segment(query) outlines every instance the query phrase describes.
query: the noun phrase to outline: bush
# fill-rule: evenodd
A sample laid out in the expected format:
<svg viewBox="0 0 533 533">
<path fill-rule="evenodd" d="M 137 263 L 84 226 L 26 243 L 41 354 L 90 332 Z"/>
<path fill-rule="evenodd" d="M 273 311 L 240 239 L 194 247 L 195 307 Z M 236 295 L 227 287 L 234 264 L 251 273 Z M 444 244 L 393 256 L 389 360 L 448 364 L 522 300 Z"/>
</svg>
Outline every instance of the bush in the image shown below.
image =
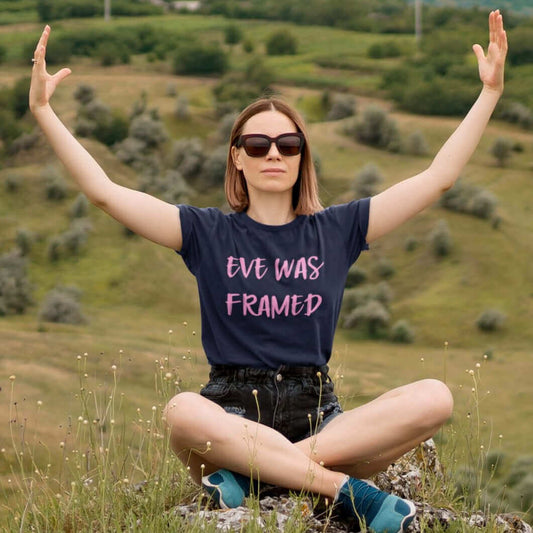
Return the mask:
<svg viewBox="0 0 533 533">
<path fill-rule="evenodd" d="M 178 171 L 188 180 L 193 181 L 199 178 L 204 160 L 204 149 L 201 140 L 197 138 L 184 139 L 174 142 L 171 150 L 169 166 Z"/>
<path fill-rule="evenodd" d="M 189 104 L 188 99 L 184 96 L 179 96 L 176 102 L 176 106 L 174 111 L 174 115 L 176 119 L 183 121 L 189 120 L 190 118 Z"/>
<path fill-rule="evenodd" d="M 95 90 L 92 86 L 85 84 L 80 84 L 76 89 L 74 93 L 74 97 L 76 101 L 85 106 L 91 102 L 95 99 Z"/>
<path fill-rule="evenodd" d="M 54 166 L 48 165 L 42 172 L 45 182 L 45 195 L 48 200 L 56 201 L 60 201 L 66 198 L 68 190 L 68 186 L 67 183 L 60 172 Z"/>
<path fill-rule="evenodd" d="M 374 105 L 370 105 L 365 109 L 362 119 L 356 122 L 354 128 L 348 133 L 353 133 L 357 141 L 366 144 L 380 148 L 385 148 L 394 149 L 399 140 L 399 136 L 396 123 L 382 108 Z"/>
<path fill-rule="evenodd" d="M 533 63 L 533 28 L 525 26 L 523 27 L 517 27 L 510 32 L 509 39 L 512 44 L 509 49 L 508 58 L 510 65 L 520 65 L 529 63 Z"/>
<path fill-rule="evenodd" d="M 503 137 L 498 137 L 491 146 L 490 151 L 491 155 L 496 159 L 499 166 L 504 167 L 511 155 L 514 146 L 514 142 L 507 138 Z"/>
<path fill-rule="evenodd" d="M 407 343 L 405 344 L 413 343 L 415 338 L 414 330 L 406 320 L 400 320 L 392 326 L 390 333 L 390 341 L 398 343 Z"/>
<path fill-rule="evenodd" d="M 66 255 L 79 255 L 82 249 L 86 243 L 88 238 L 88 234 L 91 228 L 90 224 L 87 220 L 81 219 L 75 219 L 69 228 L 61 236 L 61 244 Z"/>
<path fill-rule="evenodd" d="M 179 46 L 174 56 L 173 63 L 173 70 L 174 74 L 183 75 L 188 75 L 223 74 L 228 68 L 228 58 L 225 52 L 218 44 L 214 43 L 209 44 L 192 42 L 194 43 L 184 43 Z"/>
<path fill-rule="evenodd" d="M 406 240 L 404 245 L 405 249 L 407 252 L 411 252 L 415 250 L 418 246 L 418 240 L 413 236 L 408 236 Z"/>
<path fill-rule="evenodd" d="M 220 146 L 210 153 L 202 166 L 201 177 L 199 185 L 203 188 L 207 188 L 215 186 L 219 187 L 223 185 L 225 177 L 227 162 L 227 156 L 228 150 L 226 146 Z"/>
<path fill-rule="evenodd" d="M 356 265 L 352 265 L 349 269 L 345 285 L 347 289 L 354 287 L 363 283 L 367 280 L 367 274 L 365 270 L 360 267 Z"/>
<path fill-rule="evenodd" d="M 70 209 L 69 213 L 71 218 L 81 218 L 86 217 L 88 213 L 89 203 L 87 198 L 84 193 L 79 193 L 73 203 Z"/>
<path fill-rule="evenodd" d="M 402 53 L 400 48 L 397 42 L 393 40 L 389 40 L 387 41 L 375 43 L 369 47 L 367 53 L 368 57 L 376 59 L 392 57 L 399 57 Z"/>
<path fill-rule="evenodd" d="M 499 114 L 499 118 L 500 118 L 511 123 L 517 124 L 526 129 L 533 129 L 533 112 L 525 105 L 519 102 L 510 102 L 503 106 L 502 110 Z"/>
<path fill-rule="evenodd" d="M 386 328 L 390 320 L 390 315 L 386 308 L 378 300 L 372 300 L 367 303 L 357 307 L 344 319 L 344 328 L 352 328 L 361 327 L 366 328 L 368 335 L 373 338 L 380 336 L 384 328 Z"/>
<path fill-rule="evenodd" d="M 505 321 L 505 316 L 502 312 L 497 309 L 488 309 L 483 311 L 476 321 L 476 326 L 482 331 L 488 332 L 492 332 L 501 329 Z"/>
<path fill-rule="evenodd" d="M 356 308 L 365 305 L 369 302 L 374 300 L 380 302 L 386 309 L 392 300 L 393 295 L 389 285 L 384 280 L 375 285 L 364 285 L 360 287 L 347 289 L 344 294 L 342 305 L 342 310 L 344 314 L 348 314 Z"/>
<path fill-rule="evenodd" d="M 450 254 L 453 246 L 452 236 L 448 226 L 445 220 L 441 219 L 437 224 L 430 234 L 429 238 L 433 254 L 438 257 L 444 257 Z"/>
<path fill-rule="evenodd" d="M 46 295 L 42 306 L 39 313 L 40 320 L 57 323 L 78 324 L 86 322 L 86 319 L 81 311 L 79 300 L 81 294 L 79 290 L 73 287 L 57 287 Z"/>
<path fill-rule="evenodd" d="M 239 113 L 232 112 L 223 116 L 219 122 L 219 125 L 217 131 L 217 137 L 221 143 L 229 143 L 230 138 L 232 129 L 236 119 Z"/>
<path fill-rule="evenodd" d="M 39 135 L 36 131 L 35 133 L 22 133 L 19 137 L 15 138 L 9 146 L 9 150 L 8 150 L 11 155 L 19 153 L 19 152 L 32 149 L 35 146 L 39 139 Z"/>
<path fill-rule="evenodd" d="M 405 146 L 405 152 L 410 155 L 417 156 L 423 156 L 428 154 L 429 150 L 427 143 L 423 134 L 421 131 L 415 131 L 409 135 L 406 141 Z"/>
<path fill-rule="evenodd" d="M 30 252 L 33 244 L 34 238 L 32 232 L 23 228 L 18 228 L 16 236 L 16 244 L 22 256 L 27 256 Z"/>
<path fill-rule="evenodd" d="M 150 113 L 145 113 L 134 118 L 131 123 L 129 129 L 129 137 L 130 137 L 140 140 L 149 148 L 156 148 L 168 140 L 168 134 L 162 121 L 155 119 Z"/>
<path fill-rule="evenodd" d="M 297 53 L 298 44 L 295 36 L 288 30 L 281 29 L 270 34 L 266 42 L 266 50 L 268 55 L 293 55 Z"/>
<path fill-rule="evenodd" d="M 356 98 L 350 95 L 335 94 L 331 100 L 331 106 L 326 116 L 326 120 L 333 121 L 343 119 L 352 116 L 356 115 Z"/>
<path fill-rule="evenodd" d="M 385 258 L 380 258 L 377 262 L 374 267 L 374 273 L 379 277 L 384 279 L 388 279 L 392 277 L 396 273 L 394 266 L 391 261 Z"/>
<path fill-rule="evenodd" d="M 384 181 L 384 179 L 378 167 L 372 163 L 368 163 L 356 176 L 352 183 L 352 189 L 358 198 L 363 198 L 373 196 L 377 193 L 377 186 Z"/>
<path fill-rule="evenodd" d="M 479 187 L 473 185 L 465 184 L 462 179 L 458 179 L 454 186 L 444 193 L 440 199 L 440 205 L 446 209 L 475 216 L 480 218 L 489 219 L 494 219 L 498 201 L 494 194 Z"/>
<path fill-rule="evenodd" d="M 11 108 L 15 114 L 15 118 L 21 118 L 25 115 L 29 108 L 28 105 L 28 97 L 30 85 L 31 78 L 25 77 L 17 80 L 14 85 L 11 91 Z"/>
<path fill-rule="evenodd" d="M 11 193 L 16 193 L 20 189 L 23 182 L 23 177 L 20 175 L 9 173 L 6 178 L 4 185 L 6 192 Z"/>
<path fill-rule="evenodd" d="M 31 291 L 31 286 L 27 276 L 27 262 L 18 251 L 14 251 L 0 255 L 0 316 L 15 314 L 22 314 L 32 302 Z"/>
<path fill-rule="evenodd" d="M 236 24 L 230 24 L 224 28 L 224 33 L 225 39 L 225 43 L 231 45 L 239 43 L 243 37 L 243 32 L 241 27 Z"/>
</svg>

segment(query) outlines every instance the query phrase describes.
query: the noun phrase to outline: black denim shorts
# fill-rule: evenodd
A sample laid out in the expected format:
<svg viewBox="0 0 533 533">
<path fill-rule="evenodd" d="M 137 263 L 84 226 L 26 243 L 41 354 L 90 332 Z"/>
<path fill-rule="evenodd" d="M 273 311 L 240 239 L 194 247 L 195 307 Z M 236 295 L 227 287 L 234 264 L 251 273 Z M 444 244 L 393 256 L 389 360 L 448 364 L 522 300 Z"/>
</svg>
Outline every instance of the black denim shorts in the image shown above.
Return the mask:
<svg viewBox="0 0 533 533">
<path fill-rule="evenodd" d="M 218 404 L 228 412 L 274 428 L 293 442 L 302 440 L 318 432 L 336 416 L 342 413 L 342 409 L 334 392 L 334 386 L 328 374 L 328 367 L 300 367 L 282 366 L 277 369 L 264 369 L 223 365 L 216 365 L 211 368 L 209 381 L 199 394 Z"/>
</svg>

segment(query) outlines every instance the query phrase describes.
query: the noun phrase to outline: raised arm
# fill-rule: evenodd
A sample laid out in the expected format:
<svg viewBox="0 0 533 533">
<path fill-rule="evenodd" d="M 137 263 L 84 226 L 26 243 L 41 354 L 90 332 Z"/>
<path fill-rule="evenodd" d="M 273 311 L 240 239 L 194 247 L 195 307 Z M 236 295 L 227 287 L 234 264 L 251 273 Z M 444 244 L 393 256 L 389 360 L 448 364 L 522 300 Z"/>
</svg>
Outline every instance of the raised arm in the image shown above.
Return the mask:
<svg viewBox="0 0 533 533">
<path fill-rule="evenodd" d="M 504 81 L 504 66 L 507 49 L 507 41 L 501 14 L 497 11 L 490 12 L 489 19 L 490 40 L 486 56 L 480 45 L 474 44 L 473 49 L 478 61 L 480 78 L 483 83 L 481 93 L 469 112 L 455 131 L 442 147 L 431 164 L 426 170 L 387 189 L 371 199 L 367 242 L 371 242 L 389 232 L 437 200 L 439 196 L 453 185 L 476 148 L 495 107 L 503 91 Z"/>
<path fill-rule="evenodd" d="M 50 34 L 50 27 L 46 25 L 34 53 L 32 75 L 29 98 L 29 105 L 31 110 L 55 152 L 79 187 L 92 203 L 135 232 L 157 243 L 177 250 L 181 249 L 182 237 L 178 209 L 173 205 L 141 192 L 129 189 L 112 182 L 95 160 L 75 138 L 57 116 L 51 107 L 49 101 L 59 83 L 71 73 L 70 69 L 64 68 L 52 76 L 47 72 L 45 58 L 47 42 Z"/>
</svg>

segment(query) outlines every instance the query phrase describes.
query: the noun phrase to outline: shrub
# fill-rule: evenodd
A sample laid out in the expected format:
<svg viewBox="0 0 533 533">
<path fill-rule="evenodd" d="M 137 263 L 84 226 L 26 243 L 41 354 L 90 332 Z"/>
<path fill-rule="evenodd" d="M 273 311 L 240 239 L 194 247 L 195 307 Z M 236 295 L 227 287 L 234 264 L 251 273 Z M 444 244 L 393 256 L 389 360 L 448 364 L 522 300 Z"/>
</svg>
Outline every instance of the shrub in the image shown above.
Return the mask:
<svg viewBox="0 0 533 533">
<path fill-rule="evenodd" d="M 190 119 L 189 103 L 187 98 L 184 96 L 179 96 L 176 102 L 176 106 L 174 111 L 174 115 L 178 120 L 185 121 Z"/>
<path fill-rule="evenodd" d="M 45 180 L 45 195 L 48 200 L 57 201 L 63 200 L 67 196 L 68 188 L 67 183 L 60 172 L 55 167 L 48 165 L 43 171 L 42 173 Z"/>
<path fill-rule="evenodd" d="M 173 143 L 170 156 L 170 167 L 178 171 L 188 180 L 195 181 L 200 175 L 204 160 L 204 149 L 201 140 L 197 138 L 182 139 Z"/>
<path fill-rule="evenodd" d="M 517 27 L 510 32 L 509 38 L 512 43 L 512 45 L 509 50 L 508 59 L 511 65 L 520 65 L 528 63 L 533 63 L 533 28 L 525 26 L 523 27 Z"/>
<path fill-rule="evenodd" d="M 227 163 L 227 146 L 220 146 L 209 154 L 202 167 L 200 183 L 201 186 L 206 188 L 216 186 L 221 186 L 224 182 Z"/>
<path fill-rule="evenodd" d="M 236 24 L 230 24 L 224 28 L 224 33 L 225 39 L 225 43 L 231 45 L 239 43 L 243 37 L 243 32 L 241 27 Z"/>
<path fill-rule="evenodd" d="M 87 220 L 81 219 L 75 219 L 70 226 L 61 236 L 61 243 L 66 255 L 79 255 L 82 249 L 86 243 L 88 238 L 88 234 L 91 228 L 90 224 Z"/>
<path fill-rule="evenodd" d="M 333 121 L 343 119 L 352 116 L 356 115 L 356 99 L 351 95 L 346 95 L 338 94 L 333 96 L 331 100 L 331 106 L 326 116 L 326 120 Z"/>
<path fill-rule="evenodd" d="M 69 213 L 71 218 L 81 218 L 86 217 L 88 213 L 89 203 L 87 198 L 84 193 L 79 193 L 75 199 L 70 209 Z"/>
<path fill-rule="evenodd" d="M 22 133 L 19 137 L 15 138 L 9 146 L 9 153 L 13 155 L 25 150 L 29 150 L 35 146 L 39 139 L 39 135 L 36 131 L 35 133 Z"/>
<path fill-rule="evenodd" d="M 397 42 L 393 40 L 389 40 L 387 41 L 375 43 L 369 47 L 367 53 L 368 57 L 376 59 L 391 57 L 399 57 L 401 54 L 401 50 Z"/>
<path fill-rule="evenodd" d="M 407 252 L 411 252 L 415 250 L 418 246 L 418 240 L 413 236 L 408 236 L 406 240 L 404 245 L 405 249 Z"/>
<path fill-rule="evenodd" d="M 173 61 L 173 70 L 174 74 L 186 75 L 189 74 L 197 75 L 210 74 L 223 74 L 228 69 L 228 57 L 222 48 L 215 43 L 208 44 L 191 42 L 193 43 L 182 43 L 175 54 Z"/>
<path fill-rule="evenodd" d="M 242 44 L 244 52 L 245 52 L 248 54 L 253 52 L 255 48 L 254 44 L 252 40 L 248 38 L 246 38 L 243 42 Z"/>
<path fill-rule="evenodd" d="M 378 300 L 372 300 L 367 303 L 357 307 L 344 319 L 344 328 L 350 328 L 361 327 L 366 328 L 369 336 L 373 338 L 379 336 L 384 328 L 386 328 L 390 320 L 390 315 L 386 308 Z"/>
<path fill-rule="evenodd" d="M 295 36 L 288 30 L 281 29 L 270 34 L 266 42 L 266 50 L 268 55 L 293 55 L 297 53 L 298 44 Z"/>
<path fill-rule="evenodd" d="M 85 84 L 79 84 L 74 93 L 74 99 L 82 105 L 86 105 L 95 99 L 95 90 L 92 86 Z"/>
<path fill-rule="evenodd" d="M 388 279 L 395 275 L 395 268 L 391 261 L 385 258 L 380 258 L 377 262 L 374 267 L 374 273 L 379 277 L 384 279 Z"/>
<path fill-rule="evenodd" d="M 491 146 L 490 151 L 491 155 L 497 160 L 498 165 L 502 167 L 505 166 L 512 153 L 514 142 L 508 138 L 502 137 L 498 137 Z"/>
<path fill-rule="evenodd" d="M 14 193 L 18 191 L 21 187 L 23 181 L 24 181 L 21 175 L 9 173 L 5 180 L 4 185 L 6 192 L 10 193 Z"/>
<path fill-rule="evenodd" d="M 8 147 L 14 140 L 20 136 L 23 132 L 22 128 L 19 122 L 14 116 L 13 111 L 6 109 L 2 109 L 0 105 L 0 138 L 4 143 Z"/>
<path fill-rule="evenodd" d="M 364 285 L 360 287 L 347 289 L 344 294 L 342 305 L 343 314 L 349 313 L 356 308 L 365 305 L 372 300 L 379 301 L 386 309 L 392 300 L 393 295 L 389 285 L 384 281 L 383 281 L 375 285 Z"/>
<path fill-rule="evenodd" d="M 230 139 L 232 129 L 236 119 L 239 113 L 232 112 L 223 116 L 219 122 L 219 125 L 217 131 L 217 137 L 221 143 L 228 143 Z"/>
<path fill-rule="evenodd" d="M 53 236 L 49 241 L 47 249 L 47 257 L 50 262 L 57 262 L 61 258 L 62 252 L 62 240 L 60 236 Z"/>
<path fill-rule="evenodd" d="M 497 205 L 497 199 L 495 195 L 479 187 L 464 183 L 462 179 L 458 179 L 454 186 L 444 193 L 440 199 L 440 205 L 445 208 L 450 210 L 475 216 L 486 219 L 494 218 Z"/>
<path fill-rule="evenodd" d="M 31 78 L 25 77 L 17 80 L 14 85 L 11 91 L 11 108 L 14 113 L 16 118 L 20 118 L 24 116 L 29 109 L 28 104 L 28 96 L 30 85 Z"/>
<path fill-rule="evenodd" d="M 32 232 L 23 228 L 18 228 L 16 236 L 16 244 L 22 256 L 26 256 L 30 253 L 34 238 Z"/>
<path fill-rule="evenodd" d="M 453 246 L 452 236 L 447 223 L 444 219 L 440 219 L 437 224 L 430 234 L 429 238 L 432 250 L 435 256 L 440 257 L 444 257 L 450 254 Z"/>
<path fill-rule="evenodd" d="M 17 251 L 13 251 L 0 256 L 0 316 L 15 314 L 22 314 L 32 302 L 31 291 L 31 286 L 27 276 L 27 260 Z"/>
<path fill-rule="evenodd" d="M 377 192 L 377 187 L 384 179 L 378 167 L 372 163 L 368 163 L 363 168 L 356 176 L 352 183 L 352 189 L 358 198 L 363 198 L 375 195 Z"/>
<path fill-rule="evenodd" d="M 483 311 L 476 321 L 476 326 L 482 331 L 488 332 L 492 332 L 501 329 L 505 321 L 505 316 L 502 312 L 497 309 L 488 309 Z"/>
<path fill-rule="evenodd" d="M 374 105 L 370 105 L 365 109 L 362 119 L 356 122 L 353 130 L 356 140 L 362 143 L 381 148 L 393 148 L 397 142 L 399 137 L 396 122 L 388 116 L 388 114 L 381 108 Z"/>
<path fill-rule="evenodd" d="M 409 135 L 406 141 L 405 146 L 405 150 L 409 155 L 418 156 L 423 156 L 428 154 L 429 150 L 427 143 L 424 136 L 422 132 L 417 130 Z"/>
<path fill-rule="evenodd" d="M 390 340 L 397 343 L 404 343 L 408 344 L 414 342 L 415 337 L 414 330 L 406 320 L 398 320 L 392 327 L 390 333 Z"/>
<path fill-rule="evenodd" d="M 168 134 L 162 122 L 156 119 L 149 113 L 145 113 L 134 118 L 131 123 L 129 129 L 129 136 L 142 141 L 148 148 L 156 148 L 168 140 Z"/>
<path fill-rule="evenodd" d="M 0 64 L 4 63 L 5 59 L 7 55 L 7 50 L 5 46 L 1 45 L 0 46 Z"/>
<path fill-rule="evenodd" d="M 79 300 L 82 293 L 77 288 L 71 287 L 57 287 L 46 295 L 42 306 L 39 313 L 40 320 L 57 323 L 78 324 L 86 322 L 86 319 L 81 311 Z"/>
<path fill-rule="evenodd" d="M 529 473 L 533 473 L 533 455 L 525 455 L 527 456 L 522 456 L 516 459 L 512 464 L 506 479 L 506 484 L 511 487 L 514 487 L 521 483 L 521 482 Z"/>
<path fill-rule="evenodd" d="M 349 270 L 348 273 L 345 285 L 346 288 L 350 288 L 354 287 L 363 283 L 367 280 L 367 274 L 365 270 L 360 267 L 356 265 L 352 265 Z"/>
<path fill-rule="evenodd" d="M 517 124 L 526 129 L 533 129 L 533 112 L 526 106 L 520 102 L 510 102 L 503 107 L 498 117 L 511 123 Z"/>
<path fill-rule="evenodd" d="M 113 41 L 104 42 L 99 45 L 93 54 L 99 59 L 101 66 L 111 66 L 117 64 L 128 64 L 130 61 L 130 52 L 127 46 L 119 42 Z"/>
</svg>

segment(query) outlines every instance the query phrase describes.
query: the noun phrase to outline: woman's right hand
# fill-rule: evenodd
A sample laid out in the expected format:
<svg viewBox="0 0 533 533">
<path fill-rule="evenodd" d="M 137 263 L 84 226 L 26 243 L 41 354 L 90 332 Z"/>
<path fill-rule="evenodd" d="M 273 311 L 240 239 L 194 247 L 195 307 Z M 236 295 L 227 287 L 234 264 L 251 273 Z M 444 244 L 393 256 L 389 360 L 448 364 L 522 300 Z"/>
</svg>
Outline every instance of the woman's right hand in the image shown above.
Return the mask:
<svg viewBox="0 0 533 533">
<path fill-rule="evenodd" d="M 51 28 L 47 25 L 44 29 L 34 52 L 33 65 L 30 90 L 29 95 L 29 104 L 30 110 L 34 113 L 43 107 L 47 106 L 51 97 L 59 83 L 71 73 L 71 70 L 67 68 L 62 69 L 52 76 L 47 72 L 45 59 L 47 42 L 50 34 Z"/>
</svg>

